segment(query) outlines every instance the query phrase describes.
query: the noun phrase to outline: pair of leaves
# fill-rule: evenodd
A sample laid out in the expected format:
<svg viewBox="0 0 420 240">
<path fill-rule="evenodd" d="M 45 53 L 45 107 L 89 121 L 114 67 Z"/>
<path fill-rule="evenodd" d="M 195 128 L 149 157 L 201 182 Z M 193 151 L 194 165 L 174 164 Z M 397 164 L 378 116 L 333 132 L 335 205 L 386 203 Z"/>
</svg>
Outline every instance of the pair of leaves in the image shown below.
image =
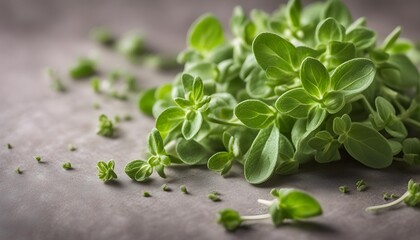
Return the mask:
<svg viewBox="0 0 420 240">
<path fill-rule="evenodd" d="M 296 189 L 283 189 L 277 190 L 275 189 L 271 192 L 274 197 L 276 197 L 276 201 L 269 207 L 269 212 L 271 216 L 272 222 L 277 226 L 282 224 L 285 219 L 299 220 L 313 217 L 318 216 L 322 214 L 322 209 L 320 205 L 317 200 L 307 193 Z"/>
<path fill-rule="evenodd" d="M 237 139 L 229 133 L 228 132 L 224 132 L 223 137 L 223 143 L 227 151 L 218 152 L 211 156 L 208 160 L 207 165 L 209 169 L 214 171 L 219 172 L 223 175 L 227 174 L 231 168 L 233 163 L 234 158 L 240 156 L 240 149 L 239 144 Z"/>
<path fill-rule="evenodd" d="M 381 134 L 371 127 L 358 123 L 352 123 L 348 115 L 344 115 L 340 118 L 338 117 L 334 119 L 333 125 L 333 129 L 336 134 L 339 135 L 338 141 L 343 144 L 346 150 L 352 157 L 368 167 L 375 168 L 383 168 L 387 167 L 392 163 L 393 157 L 393 152 L 389 143 L 386 138 L 381 135 Z"/>
<path fill-rule="evenodd" d="M 125 168 L 125 173 L 132 179 L 139 182 L 147 180 L 155 169 L 162 178 L 166 178 L 166 175 L 164 171 L 164 168 L 170 165 L 172 162 L 176 163 L 180 162 L 176 158 L 166 153 L 163 140 L 158 130 L 154 128 L 149 135 L 148 140 L 148 148 L 150 155 L 151 155 L 147 161 L 139 160 L 135 160 L 127 164 Z"/>
<path fill-rule="evenodd" d="M 408 133 L 406 128 L 403 123 L 396 115 L 395 109 L 391 103 L 384 98 L 379 96 L 375 100 L 375 104 L 377 112 L 370 115 L 370 119 L 372 124 L 376 129 L 380 130 L 384 129 L 391 136 L 397 138 L 403 138 L 407 137 Z"/>
<path fill-rule="evenodd" d="M 107 163 L 103 161 L 98 162 L 97 167 L 98 173 L 98 177 L 104 182 L 108 182 L 112 180 L 117 179 L 117 176 L 115 172 L 114 171 L 115 165 L 115 161 L 113 160 L 111 160 Z"/>
</svg>

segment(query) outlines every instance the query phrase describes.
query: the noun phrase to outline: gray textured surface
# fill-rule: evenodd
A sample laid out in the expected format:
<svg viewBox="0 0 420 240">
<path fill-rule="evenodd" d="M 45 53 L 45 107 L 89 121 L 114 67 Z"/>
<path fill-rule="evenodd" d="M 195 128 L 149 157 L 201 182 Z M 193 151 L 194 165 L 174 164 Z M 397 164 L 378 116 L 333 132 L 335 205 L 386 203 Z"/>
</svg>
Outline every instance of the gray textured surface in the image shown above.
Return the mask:
<svg viewBox="0 0 420 240">
<path fill-rule="evenodd" d="M 375 216 L 367 214 L 362 210 L 367 206 L 384 202 L 381 194 L 385 191 L 401 194 L 408 180 L 413 177 L 419 180 L 419 171 L 413 171 L 397 165 L 383 171 L 367 169 L 348 159 L 329 165 L 305 165 L 300 174 L 286 177 L 278 177 L 261 186 L 251 186 L 244 181 L 239 168 L 225 179 L 202 168 L 171 168 L 165 181 L 157 177 L 147 184 L 133 183 L 122 171 L 128 161 L 142 157 L 148 131 L 153 127 L 153 120 L 136 113 L 135 99 L 129 104 L 95 96 L 85 82 L 75 82 L 64 79 L 69 88 L 67 93 L 61 94 L 51 91 L 42 73 L 43 67 L 50 66 L 63 75 L 76 57 L 86 55 L 95 56 L 101 59 L 101 69 L 108 70 L 117 66 L 133 71 L 140 78 L 142 87 L 153 86 L 172 79 L 172 75 L 128 65 L 121 57 L 97 47 L 85 37 L 91 26 L 105 25 L 119 33 L 134 29 L 141 29 L 146 33 L 152 46 L 166 53 L 176 53 L 184 47 L 186 31 L 191 22 L 203 12 L 212 11 L 226 22 L 234 5 L 241 3 L 247 9 L 258 7 L 269 10 L 277 6 L 278 1 L 186 1 L 23 1 L 1 0 L 0 8 L 0 144 L 10 143 L 15 147 L 11 150 L 0 148 L 0 239 L 258 239 L 418 239 L 420 211 L 404 207 Z M 220 208 L 233 207 L 245 214 L 263 213 L 265 209 L 256 203 L 256 199 L 267 197 L 271 187 L 297 187 L 310 191 L 324 207 L 324 215 L 305 223 L 288 224 L 276 229 L 269 222 L 254 224 L 231 235 L 215 224 L 215 214 Z M 367 16 L 370 24 L 383 37 L 396 25 L 401 24 L 405 30 L 403 36 L 420 39 L 418 5 L 415 1 L 382 1 L 377 5 L 369 1 L 348 1 L 356 16 Z M 110 115 L 130 113 L 134 115 L 133 121 L 119 124 L 119 139 L 106 139 L 95 135 L 96 117 L 103 112 Z M 116 159 L 116 169 L 119 179 L 116 183 L 105 185 L 97 179 L 95 166 L 98 160 Z M 352 187 L 357 179 L 364 179 L 370 187 L 366 193 L 352 192 L 348 195 L 341 195 L 336 188 L 344 183 Z M 221 191 L 223 201 L 219 203 L 209 202 L 206 194 L 213 190 Z M 65 171 L 60 167 L 64 161 L 72 161 L 75 170 Z M 184 196 L 177 188 L 185 183 L 192 194 Z M 175 191 L 163 192 L 159 188 L 166 181 Z M 66 147 L 70 142 L 78 146 L 77 152 L 69 152 Z M 32 157 L 38 153 L 46 162 L 39 165 Z M 101 102 L 102 110 L 93 110 L 92 102 Z M 141 193 L 146 190 L 152 194 L 153 198 L 143 198 Z M 20 165 L 24 173 L 20 176 L 13 171 Z"/>
</svg>

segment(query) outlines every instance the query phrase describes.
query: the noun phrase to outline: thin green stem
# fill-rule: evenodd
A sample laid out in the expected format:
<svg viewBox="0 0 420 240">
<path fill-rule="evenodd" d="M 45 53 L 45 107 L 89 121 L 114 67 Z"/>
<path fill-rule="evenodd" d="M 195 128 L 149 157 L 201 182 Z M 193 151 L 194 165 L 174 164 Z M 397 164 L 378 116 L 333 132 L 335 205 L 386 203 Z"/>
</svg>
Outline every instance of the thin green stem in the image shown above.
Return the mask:
<svg viewBox="0 0 420 240">
<path fill-rule="evenodd" d="M 369 102 L 364 95 L 360 94 L 357 95 L 349 100 L 349 102 L 355 102 L 359 100 L 362 100 L 365 105 L 368 109 L 370 113 L 374 114 L 376 112 L 370 104 Z"/>
<path fill-rule="evenodd" d="M 408 191 L 401 196 L 401 197 L 396 200 L 392 202 L 380 205 L 374 206 L 369 207 L 365 209 L 365 211 L 370 212 L 376 212 L 380 210 L 388 208 L 396 205 L 402 202 L 410 193 Z"/>
<path fill-rule="evenodd" d="M 258 199 L 257 202 L 263 205 L 270 206 L 277 200 L 272 200 Z"/>
<path fill-rule="evenodd" d="M 261 214 L 261 215 L 245 216 L 241 216 L 241 218 L 243 221 L 256 220 L 261 220 L 271 218 L 271 215 L 269 214 Z"/>
</svg>

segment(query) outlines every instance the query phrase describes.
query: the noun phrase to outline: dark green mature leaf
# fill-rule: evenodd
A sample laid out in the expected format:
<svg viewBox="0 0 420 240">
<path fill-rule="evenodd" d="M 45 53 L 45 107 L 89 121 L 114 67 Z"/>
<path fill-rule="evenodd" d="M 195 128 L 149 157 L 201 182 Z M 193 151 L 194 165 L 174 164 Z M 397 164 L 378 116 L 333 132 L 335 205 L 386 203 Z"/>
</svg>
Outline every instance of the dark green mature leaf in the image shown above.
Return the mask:
<svg viewBox="0 0 420 240">
<path fill-rule="evenodd" d="M 251 128 L 262 129 L 260 128 L 265 128 L 272 124 L 275 118 L 276 113 L 274 109 L 265 103 L 259 100 L 247 100 L 238 104 L 235 109 L 235 114 L 238 119 L 247 126 Z"/>
<path fill-rule="evenodd" d="M 345 62 L 354 58 L 355 58 L 356 54 L 356 48 L 353 43 L 349 42 L 345 42 L 331 41 L 327 46 L 327 50 L 328 56 L 326 60 L 328 64 L 329 68 L 334 68 Z"/>
<path fill-rule="evenodd" d="M 224 36 L 223 29 L 222 25 L 218 19 L 212 15 L 208 14 L 198 19 L 194 24 L 189 31 L 188 38 L 188 42 L 191 47 L 201 52 L 206 53 L 224 42 Z"/>
<path fill-rule="evenodd" d="M 156 100 L 155 96 L 156 88 L 151 88 L 141 93 L 139 98 L 138 105 L 140 111 L 150 116 L 152 116 L 152 110 L 154 103 L 155 105 Z"/>
<path fill-rule="evenodd" d="M 386 51 L 392 47 L 395 43 L 399 37 L 401 32 L 401 28 L 402 27 L 398 26 L 386 37 L 382 45 L 382 49 L 385 51 Z"/>
<path fill-rule="evenodd" d="M 317 104 L 307 92 L 303 89 L 298 88 L 288 91 L 280 96 L 275 105 L 278 110 L 283 114 L 286 114 L 292 117 L 297 118 L 305 118 L 308 116 L 309 110 Z"/>
<path fill-rule="evenodd" d="M 272 125 L 272 126 L 262 129 L 260 131 L 253 143 L 245 160 L 244 165 L 244 174 L 247 181 L 253 184 L 258 184 L 263 182 L 270 178 L 276 166 L 277 161 L 279 152 L 279 137 L 280 133 L 278 128 Z"/>
<path fill-rule="evenodd" d="M 300 72 L 300 76 L 303 88 L 310 94 L 318 98 L 318 99 L 322 99 L 323 95 L 329 90 L 330 86 L 330 78 L 329 74 L 327 70 L 321 62 L 314 58 L 308 57 L 303 62 L 301 66 Z"/>
<path fill-rule="evenodd" d="M 413 87 L 417 86 L 418 83 L 420 78 L 419 70 L 417 68 L 410 59 L 406 56 L 402 54 L 392 54 L 394 55 L 390 55 L 389 62 L 390 63 L 396 65 L 400 71 L 401 77 L 401 81 L 399 84 L 393 85 L 392 86 L 398 89 L 401 89 Z"/>
<path fill-rule="evenodd" d="M 345 39 L 346 41 L 351 42 L 353 43 L 358 50 L 362 50 L 370 48 L 374 46 L 376 42 L 376 33 L 370 29 L 363 27 L 357 27 L 351 31 L 346 33 Z"/>
<path fill-rule="evenodd" d="M 208 159 L 209 159 L 212 154 L 213 153 L 204 147 L 204 146 L 197 142 L 193 140 L 186 140 L 182 139 L 177 143 L 176 147 L 176 151 L 181 161 L 189 165 L 199 165 L 206 164 Z"/>
<path fill-rule="evenodd" d="M 392 150 L 388 142 L 382 135 L 372 128 L 366 126 L 359 123 L 352 123 L 349 131 L 347 132 L 345 141 L 344 142 L 344 146 L 348 153 L 354 158 L 365 165 L 372 168 L 384 168 L 389 166 L 392 162 L 393 157 Z"/>
<path fill-rule="evenodd" d="M 348 95 L 359 93 L 368 88 L 373 81 L 375 76 L 375 66 L 371 60 L 362 58 L 357 58 L 346 62 L 337 67 L 333 73 L 331 79 L 332 89 L 343 92 Z"/>
<path fill-rule="evenodd" d="M 207 163 L 207 167 L 211 170 L 218 172 L 228 172 L 232 165 L 233 155 L 234 154 L 227 152 L 220 152 L 216 153 L 210 157 Z"/>
<path fill-rule="evenodd" d="M 302 9 L 302 5 L 301 0 L 290 0 L 287 5 L 288 17 L 289 24 L 293 27 L 298 28 L 300 25 L 300 17 Z"/>
</svg>

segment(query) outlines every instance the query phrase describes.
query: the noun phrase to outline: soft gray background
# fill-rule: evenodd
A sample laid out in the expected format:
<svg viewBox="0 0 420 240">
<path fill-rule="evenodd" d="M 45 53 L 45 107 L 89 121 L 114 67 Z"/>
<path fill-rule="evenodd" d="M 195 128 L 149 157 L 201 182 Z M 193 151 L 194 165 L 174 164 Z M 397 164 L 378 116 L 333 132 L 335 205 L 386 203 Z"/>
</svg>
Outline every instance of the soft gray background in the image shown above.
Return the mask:
<svg viewBox="0 0 420 240">
<path fill-rule="evenodd" d="M 282 1 L 200 1 L 196 0 L 182 1 L 164 0 L 142 1 L 98 1 L 41 1 L 1 0 L 0 5 L 0 144 L 10 143 L 15 147 L 11 150 L 0 148 L 0 239 L 258 239 L 418 239 L 420 211 L 405 207 L 376 216 L 365 213 L 363 209 L 369 205 L 383 203 L 382 196 L 383 191 L 402 194 L 410 177 L 419 180 L 419 171 L 405 169 L 401 164 L 379 171 L 367 169 L 348 159 L 329 165 L 306 164 L 298 175 L 279 177 L 261 186 L 251 186 L 244 181 L 238 167 L 227 179 L 201 168 L 171 168 L 165 181 L 156 176 L 147 184 L 133 183 L 123 172 L 124 165 L 131 160 L 141 158 L 146 147 L 147 134 L 155 122 L 137 112 L 134 97 L 130 104 L 94 95 L 86 82 L 73 82 L 67 78 L 67 68 L 79 56 L 91 56 L 101 59 L 100 68 L 104 71 L 119 67 L 134 72 L 139 78 L 141 87 L 154 86 L 172 79 L 173 74 L 157 72 L 128 64 L 121 56 L 98 47 L 87 38 L 87 32 L 92 26 L 105 25 L 117 33 L 138 29 L 146 34 L 150 46 L 166 54 L 175 54 L 184 48 L 186 31 L 193 20 L 209 10 L 226 23 L 234 6 L 241 4 L 247 10 L 256 7 L 271 11 Z M 275 228 L 269 222 L 253 224 L 231 235 L 214 223 L 217 210 L 227 207 L 238 209 L 243 214 L 264 213 L 264 208 L 256 203 L 257 198 L 269 198 L 268 191 L 274 187 L 297 187 L 311 192 L 320 202 L 325 210 L 323 216 L 304 223 L 290 224 Z M 384 1 L 346 0 L 355 17 L 366 16 L 370 27 L 377 29 L 381 39 L 397 25 L 402 25 L 404 37 L 419 39 L 420 5 L 417 1 Z M 119 139 L 107 139 L 95 135 L 96 119 L 101 112 L 111 115 L 133 113 L 134 121 L 119 124 Z M 96 176 L 96 161 L 114 159 L 119 180 L 112 184 L 103 184 Z M 68 93 L 62 94 L 51 91 L 42 71 L 47 65 L 56 69 L 68 87 Z M 223 200 L 220 204 L 209 201 L 206 194 L 213 190 L 221 191 Z M 370 187 L 368 191 L 361 193 L 353 190 L 357 179 L 364 179 Z M 344 183 L 353 189 L 350 195 L 342 195 L 336 188 Z M 60 167 L 64 161 L 72 161 L 75 170 L 65 171 Z M 186 184 L 192 194 L 186 196 L 178 191 L 180 184 Z M 173 192 L 162 192 L 159 187 L 166 182 L 173 188 Z M 32 157 L 37 154 L 41 155 L 46 163 L 38 164 Z M 66 147 L 71 142 L 79 148 L 76 152 L 69 152 Z M 92 108 L 92 102 L 101 102 L 102 110 Z M 141 193 L 146 190 L 152 194 L 153 198 L 143 198 Z M 18 165 L 24 172 L 21 176 L 14 172 Z"/>
</svg>

